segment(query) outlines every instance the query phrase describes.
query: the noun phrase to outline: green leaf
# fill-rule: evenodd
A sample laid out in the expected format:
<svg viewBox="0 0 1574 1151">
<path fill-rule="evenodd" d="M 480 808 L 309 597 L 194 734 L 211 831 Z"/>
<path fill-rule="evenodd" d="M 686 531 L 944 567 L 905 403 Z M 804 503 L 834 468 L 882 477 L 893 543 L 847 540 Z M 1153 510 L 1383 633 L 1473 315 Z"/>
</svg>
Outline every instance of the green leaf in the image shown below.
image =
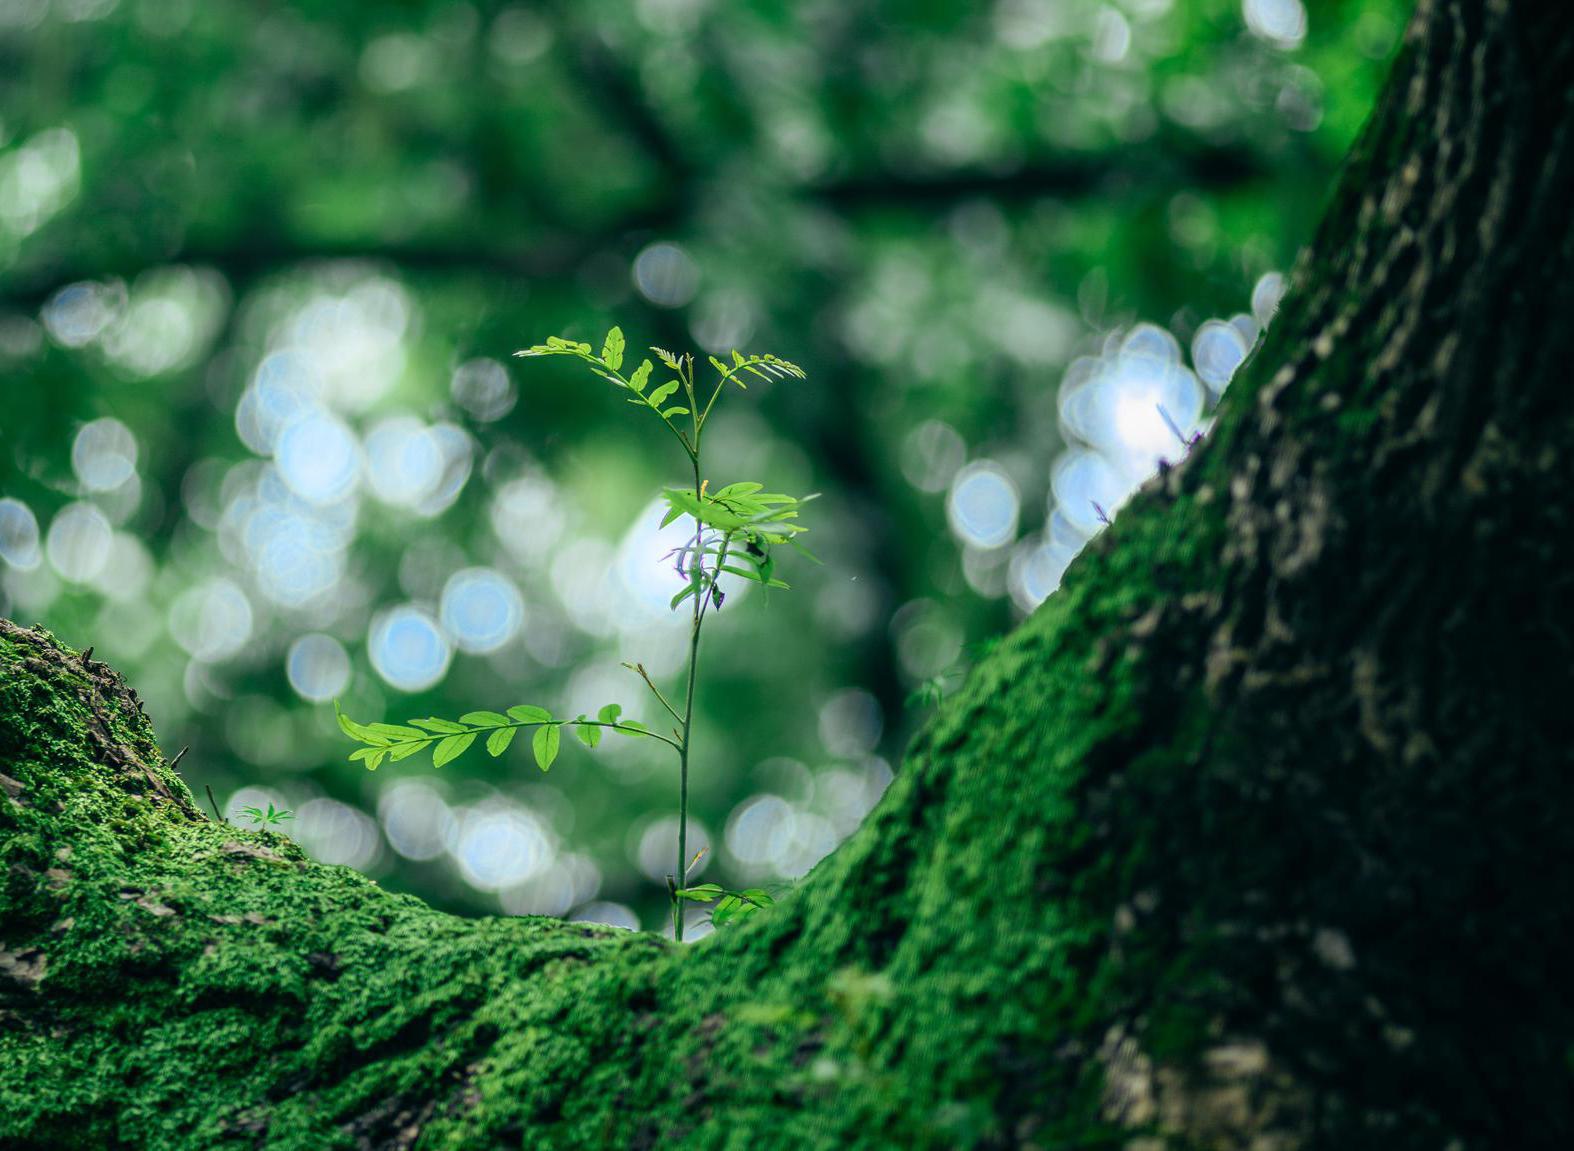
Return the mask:
<svg viewBox="0 0 1574 1151">
<path fill-rule="evenodd" d="M 684 589 L 673 596 L 670 602 L 669 607 L 674 610 L 686 599 L 696 594 L 699 586 L 691 581 Z"/>
<path fill-rule="evenodd" d="M 661 385 L 652 391 L 646 398 L 649 404 L 657 407 L 679 390 L 680 382 L 676 380 L 672 380 Z"/>
<path fill-rule="evenodd" d="M 501 756 L 507 749 L 520 729 L 512 727 L 494 729 L 487 738 L 486 749 L 491 756 L 495 758 Z"/>
<path fill-rule="evenodd" d="M 745 362 L 745 357 L 735 349 L 732 352 L 733 359 L 735 367 L 743 366 Z"/>
<path fill-rule="evenodd" d="M 690 413 L 690 408 L 680 406 L 676 406 L 663 411 L 661 414 L 664 419 L 669 420 L 681 415 L 685 415 Z"/>
<path fill-rule="evenodd" d="M 461 717 L 461 722 L 472 727 L 497 727 L 505 725 L 509 722 L 507 717 L 495 712 L 482 710 L 467 713 Z"/>
<path fill-rule="evenodd" d="M 404 742 L 396 745 L 390 749 L 390 759 L 395 762 L 405 759 L 428 747 L 433 740 L 428 738 L 417 741 Z"/>
<path fill-rule="evenodd" d="M 367 730 L 396 741 L 417 740 L 425 738 L 425 733 L 413 727 L 386 723 L 374 723 L 366 726 Z"/>
<path fill-rule="evenodd" d="M 734 531 L 747 526 L 747 521 L 722 506 L 712 499 L 699 500 L 692 491 L 669 489 L 663 493 L 670 506 L 680 508 L 683 513 L 692 515 L 708 526 L 714 527 L 721 531 Z"/>
<path fill-rule="evenodd" d="M 466 730 L 464 725 L 436 717 L 430 717 L 423 719 L 416 719 L 409 721 L 412 725 L 433 732 L 441 734 L 460 733 Z"/>
<path fill-rule="evenodd" d="M 548 771 L 558 754 L 561 739 L 559 725 L 551 724 L 536 729 L 532 742 L 532 748 L 537 764 L 543 772 Z"/>
<path fill-rule="evenodd" d="M 674 893 L 677 897 L 697 902 L 710 902 L 723 895 L 725 891 L 718 884 L 708 883 L 678 890 Z"/>
<path fill-rule="evenodd" d="M 552 715 L 545 709 L 530 705 L 517 705 L 507 709 L 509 715 L 513 720 L 525 723 L 546 723 L 551 721 Z"/>
<path fill-rule="evenodd" d="M 738 892 L 728 892 L 724 898 L 718 902 L 712 913 L 712 924 L 719 927 L 734 919 L 740 919 L 764 907 L 775 905 L 775 899 L 764 890 L 756 888 Z"/>
<path fill-rule="evenodd" d="M 345 714 L 336 699 L 334 703 L 336 720 L 342 731 L 350 738 L 360 740 L 358 732 L 359 726 Z"/>
<path fill-rule="evenodd" d="M 789 538 L 786 542 L 791 547 L 810 561 L 818 565 L 823 566 L 823 562 L 812 552 L 806 547 L 793 538 Z"/>
<path fill-rule="evenodd" d="M 623 361 L 625 344 L 624 336 L 619 327 L 614 327 L 607 333 L 600 357 L 609 367 L 615 371 L 620 368 Z"/>
<path fill-rule="evenodd" d="M 434 752 L 433 758 L 434 766 L 440 768 L 460 755 L 474 743 L 476 736 L 475 732 L 467 732 L 462 734 L 451 735 L 439 742 Z"/>
<path fill-rule="evenodd" d="M 630 384 L 635 392 L 642 393 L 653 370 L 653 364 L 648 360 L 644 360 L 630 377 Z"/>
<path fill-rule="evenodd" d="M 335 701 L 336 719 L 342 731 L 352 739 L 377 746 L 385 746 L 389 741 L 385 738 L 377 735 L 367 726 L 359 724 L 349 718 Z"/>
<path fill-rule="evenodd" d="M 588 725 L 584 723 L 586 716 L 580 715 L 574 726 L 575 734 L 587 748 L 595 748 L 602 739 L 602 728 L 592 725 Z"/>
<path fill-rule="evenodd" d="M 598 712 L 598 719 L 605 723 L 616 724 L 622 712 L 621 704 L 612 703 L 602 707 Z"/>
<path fill-rule="evenodd" d="M 621 719 L 613 730 L 618 733 L 631 738 L 643 738 L 649 735 L 649 728 L 640 721 L 629 719 Z"/>
</svg>

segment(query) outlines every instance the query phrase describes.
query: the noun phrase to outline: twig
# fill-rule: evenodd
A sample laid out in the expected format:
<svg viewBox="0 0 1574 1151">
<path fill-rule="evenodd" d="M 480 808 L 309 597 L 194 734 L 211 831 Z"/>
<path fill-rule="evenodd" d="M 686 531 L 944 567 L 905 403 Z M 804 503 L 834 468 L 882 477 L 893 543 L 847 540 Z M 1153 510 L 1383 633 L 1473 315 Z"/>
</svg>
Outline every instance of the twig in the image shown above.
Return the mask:
<svg viewBox="0 0 1574 1151">
<path fill-rule="evenodd" d="M 673 717 L 681 722 L 682 717 L 652 680 L 642 663 L 637 664 L 624 662 L 622 666 L 636 673 L 646 684 L 662 705 Z"/>
<path fill-rule="evenodd" d="M 211 785 L 205 785 L 205 790 L 213 809 L 217 822 L 222 823 L 226 822 L 220 812 L 219 806 L 216 801 Z"/>
</svg>

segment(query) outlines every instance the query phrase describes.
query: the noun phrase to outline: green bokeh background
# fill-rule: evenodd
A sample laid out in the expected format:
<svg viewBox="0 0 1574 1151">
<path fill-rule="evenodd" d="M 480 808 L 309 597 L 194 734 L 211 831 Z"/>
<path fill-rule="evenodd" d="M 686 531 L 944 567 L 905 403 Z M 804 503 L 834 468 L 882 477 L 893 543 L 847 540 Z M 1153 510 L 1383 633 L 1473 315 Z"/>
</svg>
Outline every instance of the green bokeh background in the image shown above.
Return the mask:
<svg viewBox="0 0 1574 1151">
<path fill-rule="evenodd" d="M 925 711 L 914 690 L 964 669 L 971 651 L 1021 614 L 1007 587 L 1009 548 L 970 554 L 947 526 L 945 482 L 961 460 L 995 460 L 1021 492 L 1020 538 L 1043 530 L 1051 464 L 1063 445 L 1055 398 L 1067 364 L 1140 320 L 1165 326 L 1185 344 L 1202 319 L 1247 311 L 1257 278 L 1293 262 L 1400 37 L 1405 6 L 1397 1 L 1169 0 L 940 2 L 709 0 L 567 3 L 255 3 L 250 0 L 0 0 L 0 496 L 26 504 L 43 533 L 37 563 L 0 561 L 0 610 L 110 660 L 134 682 L 187 779 L 228 803 L 267 795 L 310 817 L 292 828 L 310 847 L 458 911 L 563 911 L 614 901 L 656 927 L 665 895 L 639 865 L 641 836 L 675 807 L 675 773 L 659 747 L 570 748 L 543 779 L 520 748 L 496 763 L 475 751 L 440 773 L 415 759 L 369 774 L 348 762 L 329 707 L 302 701 L 284 671 L 291 644 L 307 633 L 335 636 L 352 659 L 344 701 L 362 719 L 444 714 L 530 701 L 577 711 L 612 699 L 653 720 L 637 682 L 616 664 L 681 641 L 681 632 L 627 635 L 626 596 L 606 561 L 660 486 L 684 478 L 673 444 L 590 376 L 508 354 L 551 333 L 591 340 L 618 322 L 637 346 L 776 352 L 805 366 L 810 378 L 734 395 L 714 434 L 712 476 L 823 494 L 808 515 L 822 568 L 786 562 L 795 590 L 731 603 L 706 633 L 694 813 L 716 844 L 705 878 L 729 883 L 793 872 L 854 825 Z M 305 352 L 348 364 L 339 416 L 359 437 L 394 415 L 464 431 L 455 499 L 428 517 L 358 493 L 342 584 L 305 607 L 274 603 L 220 526 L 223 511 L 268 465 L 238 432 L 237 407 L 267 356 L 306 322 Z M 492 655 L 458 654 L 437 686 L 407 695 L 378 677 L 366 652 L 373 618 L 399 603 L 434 607 L 448 574 L 473 565 L 497 569 L 522 590 L 526 632 Z M 448 804 L 450 853 L 407 859 L 371 820 L 387 787 L 418 780 Z M 253 617 L 244 645 L 218 659 L 198 659 L 178 640 L 180 604 L 217 579 L 241 590 Z M 533 879 L 501 894 L 476 885 L 454 861 L 466 826 L 492 816 L 505 856 L 526 817 Z M 97 506 L 119 535 L 110 559 L 87 581 L 64 578 L 46 540 L 57 515 L 79 501 Z M 109 492 L 85 492 L 71 457 L 80 428 L 107 416 L 136 441 L 136 480 Z M 798 840 L 755 867 L 724 847 L 725 831 L 761 795 L 792 815 L 772 833 Z M 480 359 L 500 364 L 518 401 L 499 419 L 480 419 L 454 387 L 456 369 Z M 378 355 L 356 359 L 353 301 L 393 301 L 400 321 Z M 540 498 L 525 542 L 499 531 L 493 507 L 522 476 Z M 653 293 L 633 269 L 656 244 L 684 253 Z"/>
</svg>

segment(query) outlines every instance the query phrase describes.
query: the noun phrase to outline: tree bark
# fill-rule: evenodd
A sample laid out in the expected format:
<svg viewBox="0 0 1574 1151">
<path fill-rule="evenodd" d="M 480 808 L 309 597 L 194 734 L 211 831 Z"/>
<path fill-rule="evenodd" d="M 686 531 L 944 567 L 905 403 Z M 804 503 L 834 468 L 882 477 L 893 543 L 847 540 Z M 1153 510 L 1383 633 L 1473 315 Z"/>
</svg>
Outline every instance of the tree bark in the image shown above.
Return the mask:
<svg viewBox="0 0 1574 1151">
<path fill-rule="evenodd" d="M 0 624 L 0 1142 L 5 1148 L 954 1148 L 1551 1148 L 1574 1142 L 1574 927 L 1574 641 L 1574 405 L 1566 374 L 1574 355 L 1574 6 L 1499 0 L 1422 0 L 1387 89 L 1268 337 L 1232 387 L 1212 438 L 1149 484 L 924 731 L 877 811 L 786 903 L 685 950 L 648 936 L 538 919 L 456 920 L 343 869 L 310 864 L 285 840 L 207 822 L 159 754 L 134 694 L 113 673 L 38 632 Z"/>
</svg>

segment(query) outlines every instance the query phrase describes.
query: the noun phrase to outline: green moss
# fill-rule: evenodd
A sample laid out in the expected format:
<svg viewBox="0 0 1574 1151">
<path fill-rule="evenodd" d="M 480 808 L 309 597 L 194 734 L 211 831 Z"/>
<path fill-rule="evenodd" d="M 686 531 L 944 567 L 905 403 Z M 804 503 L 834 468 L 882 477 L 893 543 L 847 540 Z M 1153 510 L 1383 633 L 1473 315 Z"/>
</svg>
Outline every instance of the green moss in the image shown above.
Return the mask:
<svg viewBox="0 0 1574 1151">
<path fill-rule="evenodd" d="M 1103 1022 L 1085 1008 L 1107 913 L 1079 894 L 1089 884 L 1076 791 L 1097 750 L 1137 721 L 1131 661 L 1117 657 L 1100 679 L 1090 674 L 1094 640 L 1142 612 L 1146 596 L 1096 597 L 1087 571 L 1143 548 L 1179 573 L 1196 549 L 1123 537 L 1074 569 L 1062 594 L 999 649 L 924 735 L 871 821 L 782 907 L 682 952 L 647 936 L 532 919 L 454 920 L 346 870 L 307 863 L 285 839 L 208 822 L 159 759 L 149 729 L 108 672 L 60 674 L 77 659 L 43 636 L 6 630 L 0 733 L 24 790 L 3 816 L 3 859 L 32 873 L 5 897 L 6 947 L 45 953 L 49 969 L 0 1038 L 0 1088 L 19 1103 L 0 1116 L 0 1140 L 8 1145 L 309 1148 L 396 1145 L 394 1131 L 419 1128 L 422 1147 L 542 1146 L 978 1147 L 1053 1125 L 1100 1128 L 1081 1062 L 1055 1054 L 1068 1042 L 1096 1043 Z M 88 731 L 96 721 L 144 761 L 107 770 Z M 67 877 L 52 884 L 44 868 L 64 852 Z"/>
<path fill-rule="evenodd" d="M 408 1125 L 402 1098 L 422 1126 L 465 1133 L 430 1144 L 458 1146 L 520 1128 L 573 1084 L 538 1073 L 502 1096 L 487 1090 L 488 1070 L 502 1055 L 531 1052 L 565 1070 L 594 1056 L 645 968 L 663 960 L 668 949 L 654 939 L 604 929 L 520 919 L 460 921 L 388 892 L 347 869 L 309 865 L 289 840 L 208 822 L 158 755 L 151 732 L 125 688 L 99 664 L 83 675 L 79 658 L 42 635 L 0 625 L 0 754 L 15 792 L 0 808 L 0 863 L 9 879 L 0 906 L 4 953 L 42 977 L 7 981 L 0 1022 L 0 1145 L 22 1147 L 353 1147 Z M 444 1085 L 456 1117 L 426 1113 L 436 1086 Z"/>
</svg>

